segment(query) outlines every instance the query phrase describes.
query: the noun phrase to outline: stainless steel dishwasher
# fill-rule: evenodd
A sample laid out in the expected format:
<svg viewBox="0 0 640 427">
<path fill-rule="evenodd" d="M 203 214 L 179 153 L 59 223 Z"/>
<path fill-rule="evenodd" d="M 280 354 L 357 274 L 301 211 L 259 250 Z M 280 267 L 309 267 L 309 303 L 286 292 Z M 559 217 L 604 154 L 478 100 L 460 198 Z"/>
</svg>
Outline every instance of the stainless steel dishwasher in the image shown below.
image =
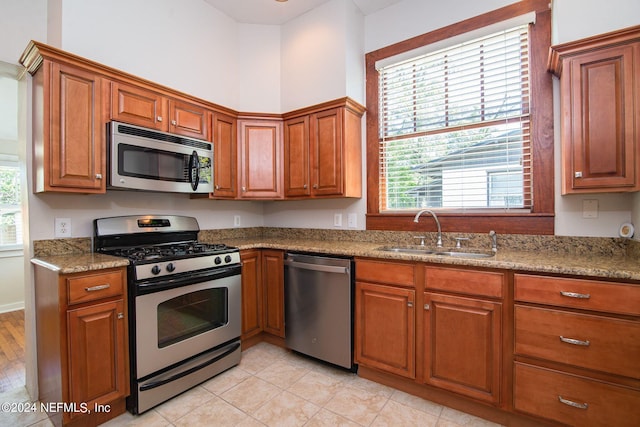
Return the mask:
<svg viewBox="0 0 640 427">
<path fill-rule="evenodd" d="M 353 297 L 353 283 L 352 279 L 353 259 L 296 253 L 286 253 L 284 262 L 285 292 L 285 338 L 287 346 L 293 350 L 354 371 L 353 358 L 353 323 L 352 319 Z"/>
</svg>

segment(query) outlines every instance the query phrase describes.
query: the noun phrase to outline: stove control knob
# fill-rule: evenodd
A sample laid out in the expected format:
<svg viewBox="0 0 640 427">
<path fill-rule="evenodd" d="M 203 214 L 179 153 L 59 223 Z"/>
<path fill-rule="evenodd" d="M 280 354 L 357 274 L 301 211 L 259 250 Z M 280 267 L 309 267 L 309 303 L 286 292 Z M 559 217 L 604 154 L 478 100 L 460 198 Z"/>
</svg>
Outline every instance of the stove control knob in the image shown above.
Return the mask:
<svg viewBox="0 0 640 427">
<path fill-rule="evenodd" d="M 160 266 L 156 265 L 152 267 L 151 272 L 152 274 L 157 275 L 161 272 Z"/>
<path fill-rule="evenodd" d="M 176 268 L 174 264 L 173 263 L 169 263 L 166 267 L 166 269 L 168 272 L 172 272 L 175 271 Z"/>
<path fill-rule="evenodd" d="M 233 260 L 232 259 L 230 255 L 226 255 L 224 261 L 225 259 L 225 263 L 229 263 Z"/>
<path fill-rule="evenodd" d="M 217 265 L 221 264 L 222 261 L 220 257 L 215 257 L 214 262 Z"/>
</svg>

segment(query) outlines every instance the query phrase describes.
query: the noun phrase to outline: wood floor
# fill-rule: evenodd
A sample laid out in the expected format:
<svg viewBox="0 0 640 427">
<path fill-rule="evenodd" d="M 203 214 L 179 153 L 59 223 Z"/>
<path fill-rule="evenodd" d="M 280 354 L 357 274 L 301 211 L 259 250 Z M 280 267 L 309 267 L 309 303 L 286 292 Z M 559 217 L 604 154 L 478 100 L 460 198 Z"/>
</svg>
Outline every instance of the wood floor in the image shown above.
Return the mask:
<svg viewBox="0 0 640 427">
<path fill-rule="evenodd" d="M 6 313 L 0 313 L 0 392 L 11 390 L 25 385 L 25 360 L 24 309 Z"/>
</svg>

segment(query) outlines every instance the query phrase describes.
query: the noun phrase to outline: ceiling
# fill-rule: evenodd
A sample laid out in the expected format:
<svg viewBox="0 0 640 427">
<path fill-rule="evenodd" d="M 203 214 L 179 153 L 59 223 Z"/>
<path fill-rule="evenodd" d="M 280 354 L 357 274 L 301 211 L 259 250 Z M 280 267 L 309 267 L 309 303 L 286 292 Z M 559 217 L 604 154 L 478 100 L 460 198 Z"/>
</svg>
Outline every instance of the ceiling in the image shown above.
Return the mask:
<svg viewBox="0 0 640 427">
<path fill-rule="evenodd" d="M 286 2 L 278 2 L 274 0 L 204 0 L 209 4 L 221 11 L 238 22 L 244 23 L 257 24 L 280 25 L 309 11 L 329 1 L 330 0 L 290 0 Z M 364 16 L 403 0 L 352 0 L 363 13 Z"/>
</svg>

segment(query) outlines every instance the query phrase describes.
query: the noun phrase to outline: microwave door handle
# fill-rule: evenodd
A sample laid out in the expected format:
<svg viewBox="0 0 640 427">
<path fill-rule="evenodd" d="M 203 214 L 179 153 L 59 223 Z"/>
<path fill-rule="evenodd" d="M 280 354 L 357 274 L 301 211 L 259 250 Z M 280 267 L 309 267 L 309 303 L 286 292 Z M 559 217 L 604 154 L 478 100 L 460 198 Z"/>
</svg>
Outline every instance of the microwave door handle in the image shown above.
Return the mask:
<svg viewBox="0 0 640 427">
<path fill-rule="evenodd" d="M 196 151 L 191 154 L 190 165 L 189 176 L 191 187 L 196 192 L 199 182 L 200 176 L 200 170 L 199 157 Z"/>
</svg>

